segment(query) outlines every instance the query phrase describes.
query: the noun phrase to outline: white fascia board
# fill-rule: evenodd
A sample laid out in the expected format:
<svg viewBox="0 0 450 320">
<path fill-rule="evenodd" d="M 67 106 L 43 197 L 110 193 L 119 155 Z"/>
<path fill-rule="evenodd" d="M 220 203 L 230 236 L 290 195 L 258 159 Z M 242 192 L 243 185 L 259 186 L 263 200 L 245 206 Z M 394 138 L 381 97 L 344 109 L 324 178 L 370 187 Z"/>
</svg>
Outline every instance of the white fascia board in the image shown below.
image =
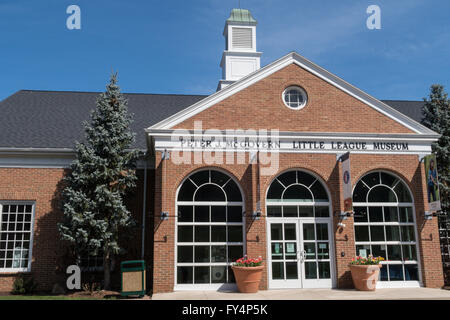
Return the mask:
<svg viewBox="0 0 450 320">
<path fill-rule="evenodd" d="M 293 63 L 305 69 L 327 82 L 350 95 L 411 130 L 419 134 L 436 134 L 436 133 L 400 112 L 366 93 L 326 70 L 308 60 L 295 52 L 291 52 L 285 56 L 262 68 L 250 74 L 221 90 L 188 107 L 150 127 L 147 129 L 168 129 L 203 111 L 236 93 L 269 76 L 275 72 Z"/>
<path fill-rule="evenodd" d="M 333 132 L 329 133 L 325 132 L 285 132 L 281 131 L 274 135 L 271 130 L 265 130 L 265 135 L 271 138 L 277 138 L 281 140 L 286 139 L 293 139 L 297 138 L 304 139 L 314 139 L 331 140 L 340 139 L 365 140 L 370 139 L 374 140 L 391 141 L 404 140 L 411 141 L 433 142 L 439 140 L 440 134 L 390 134 L 368 133 L 341 132 L 339 133 Z M 253 130 L 256 134 L 247 133 L 237 134 L 227 135 L 227 130 L 215 130 L 207 129 L 201 132 L 195 130 L 179 129 L 154 129 L 150 128 L 145 130 L 149 135 L 149 136 L 161 138 L 169 138 L 173 136 L 179 136 L 186 133 L 193 138 L 197 137 L 199 138 L 216 134 L 220 135 L 225 138 L 227 137 L 246 138 L 256 138 L 264 136 L 263 132 L 257 129 Z"/>
</svg>

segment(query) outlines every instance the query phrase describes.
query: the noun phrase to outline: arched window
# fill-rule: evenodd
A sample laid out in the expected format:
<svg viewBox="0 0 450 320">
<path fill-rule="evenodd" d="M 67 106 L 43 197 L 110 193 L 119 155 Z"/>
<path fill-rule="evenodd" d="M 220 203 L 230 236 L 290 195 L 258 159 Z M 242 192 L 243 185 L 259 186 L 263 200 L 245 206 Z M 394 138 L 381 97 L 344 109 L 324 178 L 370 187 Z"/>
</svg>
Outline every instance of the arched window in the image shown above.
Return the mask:
<svg viewBox="0 0 450 320">
<path fill-rule="evenodd" d="M 356 255 L 363 256 L 371 254 L 375 256 L 381 256 L 386 259 L 380 273 L 380 281 L 419 281 L 417 249 L 415 230 L 414 207 L 412 197 L 406 185 L 402 180 L 387 172 L 377 171 L 368 174 L 361 178 L 356 185 L 353 192 Z"/>
<path fill-rule="evenodd" d="M 183 182 L 179 189 L 177 199 L 177 246 L 176 281 L 177 285 L 196 284 L 220 284 L 234 282 L 233 274 L 230 268 L 231 263 L 243 256 L 243 244 L 244 240 L 243 217 L 244 206 L 242 194 L 236 182 L 226 174 L 216 170 L 205 170 L 194 173 Z"/>
<path fill-rule="evenodd" d="M 276 178 L 271 184 L 268 190 L 267 197 L 267 213 L 268 217 L 329 217 L 329 201 L 327 192 L 320 181 L 309 173 L 298 171 L 289 171 L 282 174 Z"/>
</svg>

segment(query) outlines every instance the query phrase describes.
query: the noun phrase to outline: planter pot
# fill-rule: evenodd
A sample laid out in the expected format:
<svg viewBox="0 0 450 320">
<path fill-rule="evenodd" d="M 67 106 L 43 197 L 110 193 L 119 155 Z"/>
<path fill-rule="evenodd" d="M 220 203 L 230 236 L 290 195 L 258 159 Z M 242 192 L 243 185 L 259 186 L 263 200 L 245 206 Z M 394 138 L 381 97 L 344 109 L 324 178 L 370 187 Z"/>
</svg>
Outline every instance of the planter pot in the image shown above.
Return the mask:
<svg viewBox="0 0 450 320">
<path fill-rule="evenodd" d="M 252 267 L 242 267 L 232 266 L 232 270 L 233 270 L 239 292 L 244 293 L 254 293 L 258 292 L 259 284 L 261 279 L 264 266 Z"/>
<path fill-rule="evenodd" d="M 377 282 L 379 276 L 380 268 L 383 266 L 380 264 L 376 265 L 350 265 L 351 273 L 354 286 L 357 290 L 364 291 L 375 291 Z"/>
</svg>

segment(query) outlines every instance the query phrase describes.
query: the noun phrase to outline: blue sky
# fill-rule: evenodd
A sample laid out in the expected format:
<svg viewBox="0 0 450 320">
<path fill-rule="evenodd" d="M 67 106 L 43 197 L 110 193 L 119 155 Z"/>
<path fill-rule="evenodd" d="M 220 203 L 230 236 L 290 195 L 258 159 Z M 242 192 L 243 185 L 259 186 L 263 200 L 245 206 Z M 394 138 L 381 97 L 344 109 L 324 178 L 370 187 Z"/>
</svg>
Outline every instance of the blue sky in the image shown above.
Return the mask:
<svg viewBox="0 0 450 320">
<path fill-rule="evenodd" d="M 119 71 L 119 82 L 124 92 L 198 94 L 214 93 L 221 74 L 219 64 L 224 45 L 222 33 L 225 21 L 233 7 L 238 7 L 238 0 L 175 0 L 169 1 L 157 0 L 0 0 L 0 101 L 20 89 L 102 91 L 112 70 Z M 450 91 L 450 24 L 449 20 L 450 0 L 390 0 L 382 1 L 348 0 L 344 1 L 328 0 L 309 1 L 293 0 L 241 0 L 241 7 L 249 9 L 258 21 L 257 34 L 257 49 L 263 52 L 261 64 L 265 65 L 294 50 L 375 97 L 382 99 L 419 100 L 427 94 L 432 83 L 442 83 Z M 373 3 L 381 7 L 382 30 L 368 30 L 366 26 L 366 8 Z M 66 9 L 71 3 L 81 7 L 81 30 L 67 30 L 66 25 Z"/>
</svg>

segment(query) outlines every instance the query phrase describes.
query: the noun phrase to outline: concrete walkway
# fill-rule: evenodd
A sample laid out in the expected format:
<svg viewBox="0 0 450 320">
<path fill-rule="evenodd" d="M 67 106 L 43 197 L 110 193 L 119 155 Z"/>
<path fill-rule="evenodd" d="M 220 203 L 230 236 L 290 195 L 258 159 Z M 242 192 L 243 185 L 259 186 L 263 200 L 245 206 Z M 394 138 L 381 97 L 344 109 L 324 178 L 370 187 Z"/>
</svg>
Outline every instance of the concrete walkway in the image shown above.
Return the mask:
<svg viewBox="0 0 450 320">
<path fill-rule="evenodd" d="M 322 289 L 307 289 L 285 290 L 264 290 L 254 294 L 242 294 L 237 292 L 215 291 L 182 291 L 167 293 L 154 294 L 151 300 L 406 300 L 450 300 L 450 290 L 423 288 L 401 288 L 399 289 L 378 289 L 374 292 L 363 292 L 354 290 Z"/>
</svg>

